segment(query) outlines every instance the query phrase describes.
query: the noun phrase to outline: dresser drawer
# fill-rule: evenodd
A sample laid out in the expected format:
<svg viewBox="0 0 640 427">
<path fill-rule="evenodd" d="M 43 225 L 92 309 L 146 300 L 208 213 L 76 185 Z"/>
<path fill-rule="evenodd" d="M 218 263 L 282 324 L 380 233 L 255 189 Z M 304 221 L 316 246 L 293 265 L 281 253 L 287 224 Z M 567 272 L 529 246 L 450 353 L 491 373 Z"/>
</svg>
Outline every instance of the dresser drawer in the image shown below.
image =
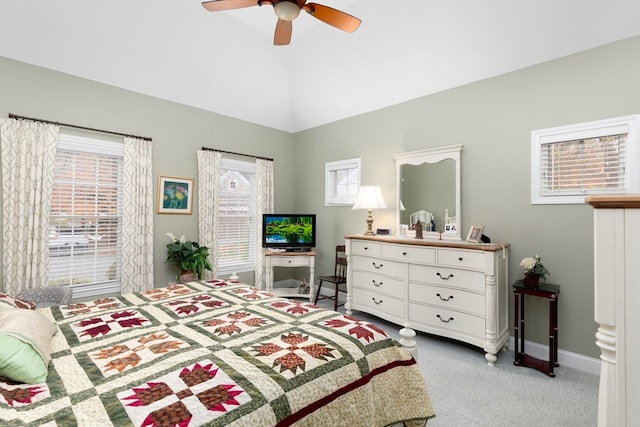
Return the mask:
<svg viewBox="0 0 640 427">
<path fill-rule="evenodd" d="M 382 257 L 397 260 L 404 262 L 413 262 L 429 264 L 435 264 L 436 255 L 436 249 L 434 248 L 416 246 L 406 245 L 382 245 Z"/>
<path fill-rule="evenodd" d="M 452 287 L 481 293 L 485 293 L 485 277 L 483 273 L 474 271 L 439 267 L 415 265 L 411 264 L 409 267 L 409 281 L 435 285 L 445 287 Z"/>
<path fill-rule="evenodd" d="M 485 295 L 451 288 L 447 288 L 415 283 L 409 283 L 409 301 L 422 303 L 441 307 L 445 309 L 451 309 L 458 310 L 473 314 L 481 317 L 485 316 Z"/>
<path fill-rule="evenodd" d="M 380 275 L 372 272 L 360 271 L 355 271 L 353 274 L 353 286 L 373 292 L 378 292 L 397 297 L 404 297 L 406 288 L 403 280 Z"/>
<path fill-rule="evenodd" d="M 351 240 L 351 255 L 363 255 L 368 256 L 379 257 L 381 253 L 381 244 L 367 241 L 363 241 Z"/>
<path fill-rule="evenodd" d="M 406 269 L 406 264 L 377 258 L 354 256 L 351 260 L 352 266 L 354 271 L 366 271 L 393 277 L 400 279 L 404 278 Z"/>
<path fill-rule="evenodd" d="M 440 329 L 446 329 L 454 332 L 472 336 L 481 339 L 485 339 L 485 319 L 480 317 L 452 310 L 448 310 L 443 308 L 433 307 L 410 303 L 409 306 L 409 321 L 430 326 Z"/>
<path fill-rule="evenodd" d="M 405 305 L 404 300 L 363 289 L 355 288 L 353 290 L 353 300 L 354 308 L 371 313 L 376 314 L 377 311 L 381 314 L 387 314 L 394 318 L 398 318 L 402 322 L 405 315 Z"/>
<path fill-rule="evenodd" d="M 446 249 L 439 249 L 437 255 L 437 264 L 439 265 L 480 270 L 484 271 L 486 269 L 484 252 L 480 251 L 470 251 Z"/>
<path fill-rule="evenodd" d="M 272 266 L 275 267 L 283 266 L 288 267 L 301 267 L 310 265 L 310 256 L 269 256 L 267 257 L 270 261 Z"/>
</svg>

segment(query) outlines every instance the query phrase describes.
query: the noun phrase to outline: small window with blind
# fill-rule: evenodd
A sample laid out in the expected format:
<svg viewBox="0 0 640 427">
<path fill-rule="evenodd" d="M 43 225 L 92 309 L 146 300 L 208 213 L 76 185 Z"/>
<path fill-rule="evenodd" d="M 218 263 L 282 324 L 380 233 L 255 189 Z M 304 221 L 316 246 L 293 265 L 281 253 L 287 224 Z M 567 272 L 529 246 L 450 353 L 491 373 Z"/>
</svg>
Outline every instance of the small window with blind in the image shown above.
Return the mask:
<svg viewBox="0 0 640 427">
<path fill-rule="evenodd" d="M 54 285 L 72 285 L 76 297 L 87 297 L 120 292 L 122 195 L 123 179 L 123 142 L 91 138 L 60 133 L 55 159 L 49 237 L 49 284 Z"/>
<path fill-rule="evenodd" d="M 640 164 L 639 133 L 640 115 L 624 117 L 541 130 L 532 131 L 532 183 L 531 204 L 582 204 L 586 195 L 595 194 L 613 194 L 634 193 L 640 191 L 640 174 L 638 170 Z"/>
<path fill-rule="evenodd" d="M 218 202 L 216 207 L 217 213 L 218 250 L 215 259 L 217 263 L 218 274 L 226 274 L 253 271 L 256 249 L 255 245 L 256 209 L 254 192 L 256 183 L 255 174 L 255 163 L 222 158 L 221 173 L 218 183 Z"/>
<path fill-rule="evenodd" d="M 325 163 L 325 205 L 330 206 L 353 205 L 357 197 L 360 183 L 360 158 L 329 162 Z"/>
</svg>

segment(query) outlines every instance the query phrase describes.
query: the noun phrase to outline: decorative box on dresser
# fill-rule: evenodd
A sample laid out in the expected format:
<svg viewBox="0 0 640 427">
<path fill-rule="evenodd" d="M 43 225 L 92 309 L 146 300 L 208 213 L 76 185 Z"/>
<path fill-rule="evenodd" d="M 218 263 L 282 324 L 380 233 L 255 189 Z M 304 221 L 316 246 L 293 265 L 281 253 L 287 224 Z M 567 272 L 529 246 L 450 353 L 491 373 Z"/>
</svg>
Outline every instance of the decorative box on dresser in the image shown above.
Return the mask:
<svg viewBox="0 0 640 427">
<path fill-rule="evenodd" d="M 492 367 L 497 358 L 497 353 L 507 345 L 509 339 L 508 310 L 509 293 L 507 272 L 509 244 L 476 244 L 459 241 L 453 241 L 354 235 L 347 235 L 346 240 L 346 251 L 348 260 L 346 309 L 348 314 L 355 310 L 369 313 L 398 324 L 425 332 L 458 340 L 483 348 L 488 365 Z"/>
<path fill-rule="evenodd" d="M 589 196 L 585 199 L 594 209 L 594 318 L 599 325 L 596 335 L 596 343 L 601 351 L 601 367 L 598 410 L 598 426 L 640 426 L 640 406 L 637 401 L 640 393 L 640 311 L 637 307 L 640 302 L 640 194 L 626 195 Z"/>
</svg>

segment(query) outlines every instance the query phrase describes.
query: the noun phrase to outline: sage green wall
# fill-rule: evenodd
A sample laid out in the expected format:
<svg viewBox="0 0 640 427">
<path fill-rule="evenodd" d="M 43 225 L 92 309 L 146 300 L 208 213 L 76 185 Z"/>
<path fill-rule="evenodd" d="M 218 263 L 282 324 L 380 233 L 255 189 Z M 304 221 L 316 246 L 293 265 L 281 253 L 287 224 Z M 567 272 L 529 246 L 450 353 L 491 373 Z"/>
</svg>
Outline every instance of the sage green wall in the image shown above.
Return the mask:
<svg viewBox="0 0 640 427">
<path fill-rule="evenodd" d="M 562 288 L 559 304 L 559 345 L 561 349 L 593 357 L 600 356 L 595 341 L 596 324 L 593 315 L 593 211 L 588 205 L 530 205 L 530 134 L 532 130 L 640 113 L 640 36 L 627 40 L 411 101 L 295 134 L 295 210 L 317 213 L 320 232 L 318 240 L 318 272 L 331 271 L 332 249 L 346 235 L 365 231 L 365 212 L 352 210 L 348 207 L 325 207 L 322 199 L 324 163 L 361 156 L 362 162 L 362 184 L 381 185 L 389 210 L 374 211 L 374 226 L 395 226 L 395 168 L 392 154 L 401 152 L 464 143 L 462 154 L 462 187 L 463 235 L 471 224 L 483 224 L 492 242 L 511 242 L 509 269 L 510 282 L 523 276 L 519 263 L 523 257 L 539 254 L 551 273 L 550 283 L 560 284 Z M 528 308 L 527 338 L 546 344 L 546 305 L 539 301 Z"/>
<path fill-rule="evenodd" d="M 197 178 L 196 151 L 203 146 L 273 158 L 275 163 L 275 206 L 280 211 L 292 211 L 293 161 L 293 136 L 285 132 L 124 90 L 0 57 L 0 117 L 6 117 L 10 113 L 101 129 L 152 137 L 153 143 L 154 201 L 158 175 L 189 177 Z M 155 215 L 154 230 L 156 237 L 154 244 L 155 280 L 159 284 L 175 279 L 174 271 L 165 263 L 167 238 L 165 232 L 171 232 L 178 236 L 185 234 L 188 238 L 197 239 L 198 232 L 196 200 L 193 215 Z M 246 283 L 253 283 L 253 273 L 239 275 Z"/>
</svg>

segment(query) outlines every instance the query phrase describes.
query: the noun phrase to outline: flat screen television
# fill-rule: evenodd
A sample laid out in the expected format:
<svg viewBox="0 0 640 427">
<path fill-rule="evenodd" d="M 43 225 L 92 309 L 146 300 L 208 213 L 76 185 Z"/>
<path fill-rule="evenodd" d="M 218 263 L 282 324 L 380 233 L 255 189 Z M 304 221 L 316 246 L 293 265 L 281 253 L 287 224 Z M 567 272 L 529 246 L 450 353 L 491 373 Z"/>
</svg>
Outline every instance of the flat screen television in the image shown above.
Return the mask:
<svg viewBox="0 0 640 427">
<path fill-rule="evenodd" d="M 273 248 L 284 249 L 288 251 L 308 251 L 315 247 L 316 239 L 316 214 L 263 214 L 263 223 L 262 246 L 266 248 Z"/>
</svg>

